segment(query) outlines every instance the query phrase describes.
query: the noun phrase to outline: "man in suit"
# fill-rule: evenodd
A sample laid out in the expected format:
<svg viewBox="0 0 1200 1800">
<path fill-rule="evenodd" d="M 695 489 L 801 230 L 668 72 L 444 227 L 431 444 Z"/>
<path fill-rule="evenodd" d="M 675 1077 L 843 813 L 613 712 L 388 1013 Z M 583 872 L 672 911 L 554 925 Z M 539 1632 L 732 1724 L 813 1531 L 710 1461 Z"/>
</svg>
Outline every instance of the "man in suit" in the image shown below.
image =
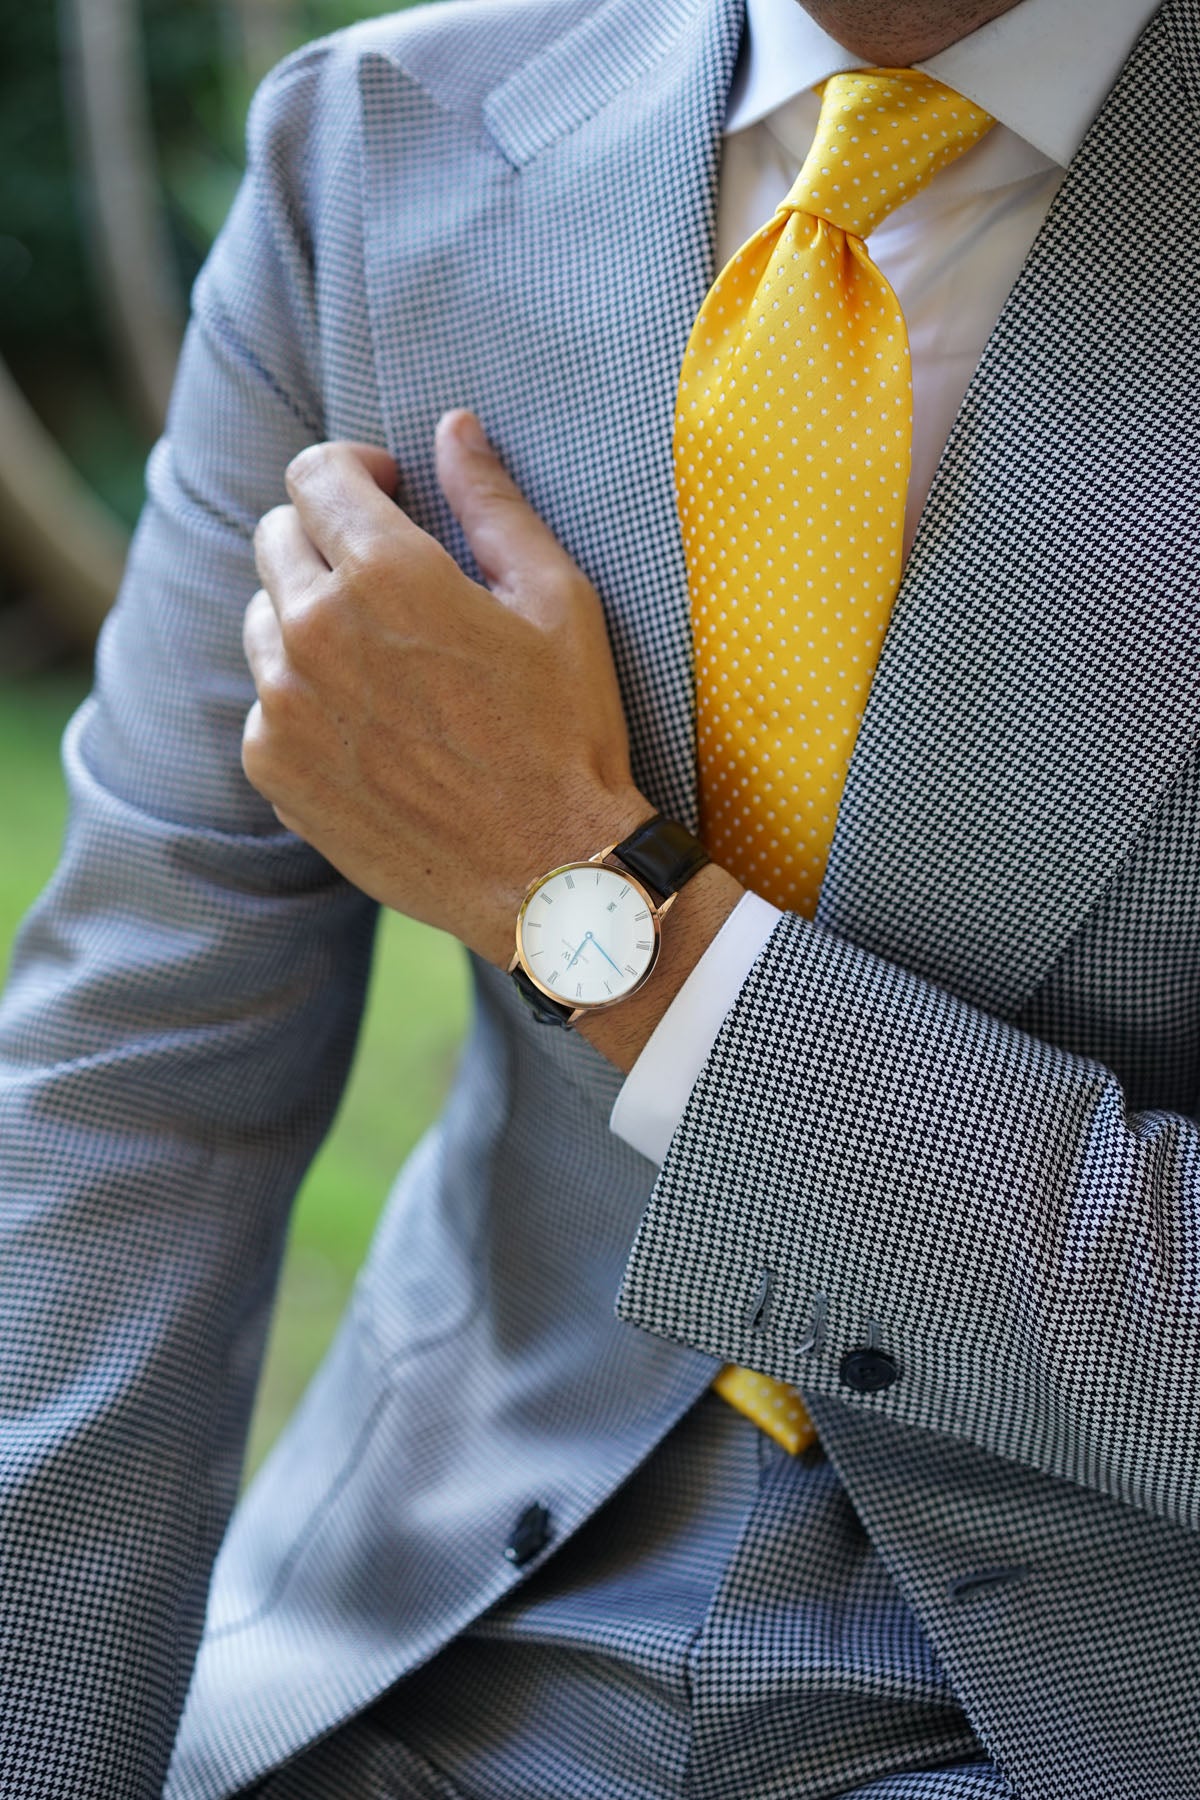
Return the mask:
<svg viewBox="0 0 1200 1800">
<path fill-rule="evenodd" d="M 1196 1794 L 1197 1512 L 1200 811 L 1197 776 L 1195 185 L 1198 5 L 849 8 L 766 0 L 518 0 L 375 21 L 291 58 L 255 102 L 247 180 L 197 290 L 189 342 L 125 588 L 64 751 L 74 807 L 61 873 L 25 929 L 3 1013 L 4 1609 L 0 1785 L 15 1794 L 221 1796 L 852 1795 L 861 1800 Z M 685 848 L 698 822 L 691 638 L 670 444 L 679 370 L 716 269 L 783 196 L 818 124 L 812 87 L 846 68 L 916 61 L 997 124 L 871 235 L 912 338 L 914 396 L 904 575 L 844 785 L 815 922 Z M 447 925 L 473 950 L 477 1020 L 446 1114 L 403 1171 L 329 1359 L 225 1531 L 290 1199 L 340 1092 L 368 968 L 373 898 Z M 515 911 L 531 882 L 627 837 L 656 812 L 686 829 L 653 845 L 651 900 L 677 884 L 657 966 L 629 998 L 556 1029 L 546 988 L 509 974 Z M 723 1363 L 802 1389 L 819 1441 L 793 1455 L 710 1388 Z M 562 956 L 591 967 L 592 926 Z"/>
</svg>

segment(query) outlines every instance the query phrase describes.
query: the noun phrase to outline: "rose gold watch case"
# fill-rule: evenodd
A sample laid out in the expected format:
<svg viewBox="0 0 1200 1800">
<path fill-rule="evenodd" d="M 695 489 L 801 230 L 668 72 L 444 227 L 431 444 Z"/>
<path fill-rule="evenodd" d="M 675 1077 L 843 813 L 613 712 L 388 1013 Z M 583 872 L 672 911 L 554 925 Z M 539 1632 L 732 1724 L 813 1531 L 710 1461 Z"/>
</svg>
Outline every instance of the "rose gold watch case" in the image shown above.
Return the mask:
<svg viewBox="0 0 1200 1800">
<path fill-rule="evenodd" d="M 510 975 L 519 967 L 539 992 L 560 1006 L 566 1004 L 562 996 L 542 982 L 531 967 L 523 947 L 522 929 L 527 910 L 541 888 L 555 877 L 577 869 L 586 869 L 597 864 L 605 864 L 622 874 L 643 898 L 649 910 L 653 931 L 653 947 L 645 970 L 627 990 L 609 1000 L 583 1002 L 571 1012 L 568 1023 L 573 1024 L 581 1015 L 606 1009 L 627 1000 L 643 986 L 656 966 L 661 946 L 660 920 L 669 911 L 677 896 L 672 894 L 659 901 L 655 900 L 641 879 L 615 858 L 615 843 L 584 860 L 569 862 L 547 871 L 531 884 L 525 895 L 517 916 L 515 936 L 515 951 L 507 970 Z"/>
</svg>

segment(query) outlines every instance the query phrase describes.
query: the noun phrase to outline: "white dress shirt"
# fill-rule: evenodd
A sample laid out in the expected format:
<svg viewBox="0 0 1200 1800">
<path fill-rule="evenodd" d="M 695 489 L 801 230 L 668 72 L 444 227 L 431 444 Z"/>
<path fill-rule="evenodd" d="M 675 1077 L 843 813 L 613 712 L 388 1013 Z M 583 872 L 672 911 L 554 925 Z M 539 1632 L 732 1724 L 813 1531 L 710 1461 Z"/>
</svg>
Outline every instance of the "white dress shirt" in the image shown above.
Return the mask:
<svg viewBox="0 0 1200 1800">
<path fill-rule="evenodd" d="M 985 137 L 880 225 L 870 238 L 870 252 L 897 294 L 909 331 L 913 390 L 913 457 L 903 542 L 906 557 L 945 443 L 982 350 L 1074 155 L 1158 0 L 1027 0 L 918 67 L 973 100 L 998 120 Z M 773 213 L 791 185 L 812 143 L 820 110 L 814 86 L 840 70 L 863 66 L 805 14 L 798 0 L 748 0 L 746 32 L 726 118 L 717 219 L 718 267 Z M 672 1003 L 622 1086 L 610 1120 L 613 1131 L 654 1162 L 661 1163 L 715 1037 L 781 914 L 760 897 L 748 894 L 735 909 Z"/>
</svg>

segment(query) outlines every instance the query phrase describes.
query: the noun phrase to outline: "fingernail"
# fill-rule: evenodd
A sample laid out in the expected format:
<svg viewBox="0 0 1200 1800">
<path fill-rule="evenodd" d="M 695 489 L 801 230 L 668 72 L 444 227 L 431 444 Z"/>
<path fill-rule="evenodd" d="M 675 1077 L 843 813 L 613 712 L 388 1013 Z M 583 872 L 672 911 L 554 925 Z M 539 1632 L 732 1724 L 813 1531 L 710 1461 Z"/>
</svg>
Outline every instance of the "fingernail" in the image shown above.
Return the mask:
<svg viewBox="0 0 1200 1800">
<path fill-rule="evenodd" d="M 477 452 L 488 452 L 491 446 L 477 418 L 467 410 L 458 415 L 454 429 L 461 445 L 469 450 Z"/>
</svg>

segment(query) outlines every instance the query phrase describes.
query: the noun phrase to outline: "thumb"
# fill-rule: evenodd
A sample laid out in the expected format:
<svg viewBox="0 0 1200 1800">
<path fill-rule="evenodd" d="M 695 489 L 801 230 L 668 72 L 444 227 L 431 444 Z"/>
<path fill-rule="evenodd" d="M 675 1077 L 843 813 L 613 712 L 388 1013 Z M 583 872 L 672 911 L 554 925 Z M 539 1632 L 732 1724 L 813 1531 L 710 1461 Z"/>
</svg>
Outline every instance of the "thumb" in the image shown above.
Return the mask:
<svg viewBox="0 0 1200 1800">
<path fill-rule="evenodd" d="M 581 579 L 577 565 L 511 479 L 474 414 L 459 408 L 443 416 L 436 431 L 435 452 L 438 480 L 487 582 L 503 601 L 547 622 L 559 610 L 565 582 Z"/>
</svg>

